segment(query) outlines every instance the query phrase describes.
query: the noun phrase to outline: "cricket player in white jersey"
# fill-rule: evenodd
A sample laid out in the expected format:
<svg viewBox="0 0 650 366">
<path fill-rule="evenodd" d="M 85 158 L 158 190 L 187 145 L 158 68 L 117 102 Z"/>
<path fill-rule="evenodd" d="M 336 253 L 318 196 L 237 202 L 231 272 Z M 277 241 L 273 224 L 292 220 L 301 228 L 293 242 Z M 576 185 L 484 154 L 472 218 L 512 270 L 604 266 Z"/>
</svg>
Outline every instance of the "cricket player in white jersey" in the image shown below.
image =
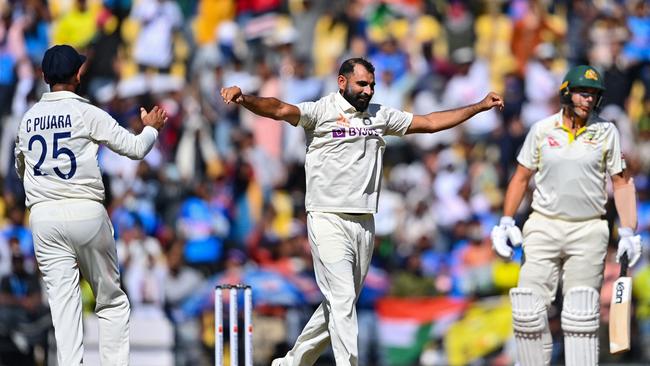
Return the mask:
<svg viewBox="0 0 650 366">
<path fill-rule="evenodd" d="M 384 135 L 403 135 L 409 133 L 431 133 L 453 127 L 481 112 L 496 107 L 503 108 L 502 97 L 491 92 L 480 102 L 453 110 L 417 115 L 370 103 L 374 91 L 375 81 L 373 65 L 364 59 L 355 58 L 344 61 L 338 75 L 338 90 L 316 101 L 291 105 L 274 98 L 263 98 L 243 94 L 237 86 L 222 89 L 221 94 L 226 103 L 235 102 L 257 114 L 278 120 L 284 120 L 305 130 L 307 138 L 307 151 L 305 165 L 307 188 L 305 205 L 308 213 L 308 233 L 317 283 L 325 298 L 306 325 L 291 351 L 283 358 L 274 360 L 272 366 L 298 366 L 313 365 L 326 347 L 331 342 L 337 366 L 358 365 L 358 328 L 355 306 L 370 264 L 374 238 L 374 213 L 376 213 L 382 174 L 382 158 L 385 147 Z"/>
<path fill-rule="evenodd" d="M 23 180 L 26 196 L 26 206 L 31 209 L 30 220 L 37 262 L 45 282 L 55 330 L 58 364 L 62 366 L 83 365 L 82 307 L 79 284 L 79 270 L 92 287 L 96 302 L 95 310 L 99 319 L 100 355 L 102 365 L 127 365 L 129 357 L 129 319 L 130 307 L 126 294 L 121 290 L 112 225 L 103 204 L 104 190 L 97 159 L 99 144 L 104 144 L 112 150 L 133 159 L 142 159 L 151 149 L 167 119 L 165 112 L 155 106 L 149 114 L 141 108 L 141 117 L 145 127 L 139 135 L 134 135 L 123 128 L 107 113 L 76 94 L 85 58 L 68 45 L 57 45 L 47 50 L 42 61 L 43 77 L 52 91 L 43 95 L 39 102 L 26 112 L 20 124 L 15 147 L 16 169 Z"/>
<path fill-rule="evenodd" d="M 492 229 L 493 248 L 500 257 L 510 258 L 513 250 L 507 243 L 507 239 L 515 246 L 522 243 L 522 234 L 512 219 L 527 189 L 530 178 L 534 176 L 535 187 L 532 204 L 533 211 L 523 227 L 523 242 L 524 258 L 517 287 L 510 290 L 513 314 L 513 325 L 520 364 L 526 366 L 550 365 L 552 341 L 548 323 L 547 310 L 555 296 L 560 278 L 563 284 L 563 302 L 561 320 L 565 343 L 565 361 L 567 366 L 598 365 L 599 292 L 601 287 L 609 234 L 607 221 L 602 218 L 607 200 L 606 180 L 609 175 L 613 183 L 614 199 L 620 221 L 617 260 L 626 252 L 632 267 L 641 255 L 640 236 L 633 234 L 637 224 L 636 196 L 633 180 L 626 174 L 624 158 L 621 153 L 619 133 L 615 125 L 602 119 L 595 113 L 604 91 L 603 79 L 595 69 L 585 64 L 569 69 L 560 88 L 562 110 L 532 125 L 517 159 L 518 166 L 508 185 L 500 224 Z"/>
</svg>

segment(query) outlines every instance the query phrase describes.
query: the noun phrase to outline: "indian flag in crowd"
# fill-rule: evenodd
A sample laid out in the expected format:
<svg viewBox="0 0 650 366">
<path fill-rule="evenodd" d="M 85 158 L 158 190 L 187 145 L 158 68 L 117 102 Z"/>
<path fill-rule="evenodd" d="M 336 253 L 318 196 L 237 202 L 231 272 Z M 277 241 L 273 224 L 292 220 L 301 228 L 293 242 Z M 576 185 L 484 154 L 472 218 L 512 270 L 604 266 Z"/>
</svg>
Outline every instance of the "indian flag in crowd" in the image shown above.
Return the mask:
<svg viewBox="0 0 650 366">
<path fill-rule="evenodd" d="M 377 304 L 379 335 L 379 341 L 386 359 L 386 364 L 390 366 L 406 366 L 416 364 L 424 348 L 433 340 L 441 338 L 447 328 L 462 315 L 469 303 L 465 300 L 446 297 L 422 298 L 388 298 L 380 299 Z"/>
</svg>

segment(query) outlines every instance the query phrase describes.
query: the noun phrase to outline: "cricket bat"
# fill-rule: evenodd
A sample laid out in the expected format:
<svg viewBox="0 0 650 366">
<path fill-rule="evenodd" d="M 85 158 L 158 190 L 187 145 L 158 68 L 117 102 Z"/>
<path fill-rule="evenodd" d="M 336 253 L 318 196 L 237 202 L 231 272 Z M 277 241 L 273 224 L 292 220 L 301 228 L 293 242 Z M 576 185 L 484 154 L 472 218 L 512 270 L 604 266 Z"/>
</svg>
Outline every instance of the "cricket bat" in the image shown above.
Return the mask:
<svg viewBox="0 0 650 366">
<path fill-rule="evenodd" d="M 623 254 L 620 261 L 620 275 L 613 285 L 609 321 L 610 354 L 618 354 L 630 350 L 630 332 L 631 306 L 632 278 L 627 276 L 628 266 L 628 259 L 627 254 Z"/>
</svg>

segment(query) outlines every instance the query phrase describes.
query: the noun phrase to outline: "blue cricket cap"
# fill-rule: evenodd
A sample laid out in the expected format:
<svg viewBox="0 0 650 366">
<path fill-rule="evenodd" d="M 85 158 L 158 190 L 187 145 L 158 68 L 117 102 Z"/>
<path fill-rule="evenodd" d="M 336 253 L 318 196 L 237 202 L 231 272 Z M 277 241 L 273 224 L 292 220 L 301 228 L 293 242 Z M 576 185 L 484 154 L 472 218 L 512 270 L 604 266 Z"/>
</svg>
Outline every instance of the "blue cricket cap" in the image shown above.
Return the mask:
<svg viewBox="0 0 650 366">
<path fill-rule="evenodd" d="M 53 84 L 67 81 L 74 75 L 75 75 L 86 60 L 86 56 L 81 55 L 72 47 L 68 45 L 55 45 L 46 51 L 42 61 L 42 69 L 45 80 L 49 84 Z"/>
</svg>

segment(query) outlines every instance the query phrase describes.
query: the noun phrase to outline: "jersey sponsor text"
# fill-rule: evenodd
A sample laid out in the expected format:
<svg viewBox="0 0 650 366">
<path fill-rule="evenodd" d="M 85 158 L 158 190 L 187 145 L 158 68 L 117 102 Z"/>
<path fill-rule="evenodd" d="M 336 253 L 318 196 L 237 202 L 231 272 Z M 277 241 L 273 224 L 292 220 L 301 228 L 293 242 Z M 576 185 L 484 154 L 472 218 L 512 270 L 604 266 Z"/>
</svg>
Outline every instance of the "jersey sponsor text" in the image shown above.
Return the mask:
<svg viewBox="0 0 650 366">
<path fill-rule="evenodd" d="M 351 137 L 362 136 L 380 136 L 380 132 L 378 129 L 363 127 L 350 127 L 346 128 L 336 128 L 332 130 L 332 138 L 343 138 L 347 136 Z"/>
</svg>

